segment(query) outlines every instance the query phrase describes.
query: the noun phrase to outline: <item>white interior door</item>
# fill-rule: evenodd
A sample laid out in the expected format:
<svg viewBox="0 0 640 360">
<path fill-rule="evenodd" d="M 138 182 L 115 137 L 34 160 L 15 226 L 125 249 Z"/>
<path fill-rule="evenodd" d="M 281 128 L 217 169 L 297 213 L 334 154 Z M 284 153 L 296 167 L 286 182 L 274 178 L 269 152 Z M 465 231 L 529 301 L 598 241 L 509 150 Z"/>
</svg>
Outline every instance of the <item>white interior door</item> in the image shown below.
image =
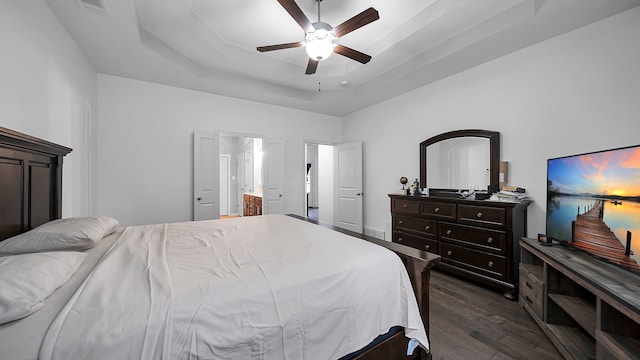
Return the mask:
<svg viewBox="0 0 640 360">
<path fill-rule="evenodd" d="M 202 131 L 194 131 L 194 157 L 193 178 L 194 183 L 193 206 L 193 219 L 196 221 L 201 220 L 218 219 L 220 210 L 219 201 L 219 189 L 220 185 L 219 168 L 219 134 Z"/>
<path fill-rule="evenodd" d="M 281 214 L 285 212 L 284 199 L 285 174 L 284 167 L 285 163 L 284 152 L 284 145 L 282 139 L 264 139 L 263 144 L 264 161 L 263 166 L 263 214 Z"/>
<path fill-rule="evenodd" d="M 242 216 L 244 215 L 243 199 L 243 195 L 245 191 L 244 184 L 244 152 L 237 153 L 237 174 L 238 188 L 237 192 L 238 200 L 238 213 Z"/>
<path fill-rule="evenodd" d="M 230 162 L 229 164 L 230 155 L 226 154 L 222 154 L 220 157 L 220 215 L 229 215 L 229 191 L 230 185 L 229 180 Z"/>
<path fill-rule="evenodd" d="M 335 175 L 334 204 L 334 225 L 349 230 L 359 233 L 363 233 L 363 205 L 362 162 L 362 142 L 345 143 L 334 146 L 334 171 Z"/>
</svg>

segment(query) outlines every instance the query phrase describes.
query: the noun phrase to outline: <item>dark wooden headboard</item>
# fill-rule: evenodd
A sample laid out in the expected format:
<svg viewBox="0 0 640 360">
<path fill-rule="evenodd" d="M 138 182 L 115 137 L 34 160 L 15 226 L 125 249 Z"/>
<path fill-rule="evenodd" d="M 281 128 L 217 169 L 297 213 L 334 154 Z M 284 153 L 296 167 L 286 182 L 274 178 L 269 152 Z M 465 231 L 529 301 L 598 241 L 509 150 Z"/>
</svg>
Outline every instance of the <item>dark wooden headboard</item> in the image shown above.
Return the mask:
<svg viewBox="0 0 640 360">
<path fill-rule="evenodd" d="M 0 241 L 31 229 L 44 223 L 61 217 L 62 194 L 62 171 L 63 157 L 73 150 L 72 149 L 8 129 L 0 127 Z"/>
</svg>

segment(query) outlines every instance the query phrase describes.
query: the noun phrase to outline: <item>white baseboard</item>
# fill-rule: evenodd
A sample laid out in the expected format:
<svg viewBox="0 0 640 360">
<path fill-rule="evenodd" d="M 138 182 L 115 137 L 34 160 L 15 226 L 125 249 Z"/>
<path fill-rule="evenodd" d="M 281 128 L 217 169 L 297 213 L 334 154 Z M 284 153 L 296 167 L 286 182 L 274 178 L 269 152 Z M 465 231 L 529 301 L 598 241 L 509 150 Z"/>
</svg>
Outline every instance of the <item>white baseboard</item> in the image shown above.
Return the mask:
<svg viewBox="0 0 640 360">
<path fill-rule="evenodd" d="M 385 240 L 385 231 L 383 230 L 372 228 L 365 227 L 364 230 L 365 235 L 371 236 L 382 240 Z"/>
</svg>

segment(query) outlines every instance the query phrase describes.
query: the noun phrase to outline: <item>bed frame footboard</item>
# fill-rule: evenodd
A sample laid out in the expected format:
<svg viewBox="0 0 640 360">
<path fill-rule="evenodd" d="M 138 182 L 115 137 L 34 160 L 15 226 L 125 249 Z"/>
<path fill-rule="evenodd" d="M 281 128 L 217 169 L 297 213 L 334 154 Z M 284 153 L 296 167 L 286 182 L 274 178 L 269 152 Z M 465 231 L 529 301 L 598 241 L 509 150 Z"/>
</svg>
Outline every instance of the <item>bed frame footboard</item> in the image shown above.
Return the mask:
<svg viewBox="0 0 640 360">
<path fill-rule="evenodd" d="M 415 293 L 421 316 L 427 336 L 429 336 L 429 294 L 430 272 L 433 267 L 439 262 L 440 256 L 403 245 L 366 236 L 360 235 L 363 239 L 387 248 L 395 252 L 402 260 L 405 265 Z M 383 354 L 381 358 L 374 354 L 370 357 L 357 358 L 370 360 L 398 358 L 397 355 L 402 353 L 397 351 Z M 421 349 L 419 353 L 406 359 L 432 359 L 431 353 L 427 353 Z M 396 339 L 397 343 L 401 344 L 399 350 L 406 352 L 408 339 L 401 333 L 402 341 Z M 394 341 L 390 338 L 389 341 Z"/>
<path fill-rule="evenodd" d="M 396 253 L 403 261 L 412 284 L 426 333 L 429 335 L 429 293 L 430 271 L 440 260 L 440 256 L 403 245 L 356 233 L 333 226 L 319 223 L 313 220 L 289 213 L 289 216 L 305 221 L 309 222 L 365 240 L 386 248 Z M 386 339 L 354 358 L 358 360 L 415 359 L 432 359 L 431 354 L 423 350 L 414 352 L 413 356 L 405 356 L 409 339 L 405 337 L 403 333 L 398 333 Z"/>
</svg>

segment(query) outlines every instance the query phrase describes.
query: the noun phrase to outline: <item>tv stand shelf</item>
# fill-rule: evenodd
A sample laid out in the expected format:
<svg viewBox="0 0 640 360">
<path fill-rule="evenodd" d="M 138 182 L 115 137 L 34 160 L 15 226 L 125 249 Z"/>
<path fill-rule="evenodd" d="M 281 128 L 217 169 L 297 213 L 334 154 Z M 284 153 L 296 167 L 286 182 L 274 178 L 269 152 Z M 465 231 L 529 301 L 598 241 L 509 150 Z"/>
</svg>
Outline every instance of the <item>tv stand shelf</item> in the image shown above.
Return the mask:
<svg viewBox="0 0 640 360">
<path fill-rule="evenodd" d="M 542 246 L 534 239 L 522 238 L 520 242 L 521 248 L 520 281 L 521 302 L 523 306 L 558 349 L 565 359 L 640 359 L 640 275 L 602 261 L 584 252 L 557 245 L 549 246 Z"/>
</svg>

